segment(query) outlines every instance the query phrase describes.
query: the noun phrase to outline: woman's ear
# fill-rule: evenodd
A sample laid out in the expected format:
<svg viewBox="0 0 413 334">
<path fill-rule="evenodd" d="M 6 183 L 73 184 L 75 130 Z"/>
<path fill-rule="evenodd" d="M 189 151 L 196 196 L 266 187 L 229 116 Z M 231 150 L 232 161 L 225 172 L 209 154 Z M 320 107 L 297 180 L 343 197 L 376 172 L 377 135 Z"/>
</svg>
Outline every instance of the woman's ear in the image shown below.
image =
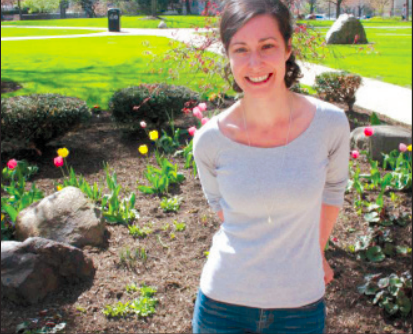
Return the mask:
<svg viewBox="0 0 413 334">
<path fill-rule="evenodd" d="M 289 59 L 291 55 L 293 50 L 292 45 L 292 38 L 290 38 L 287 44 L 286 55 L 286 60 L 288 60 Z"/>
</svg>

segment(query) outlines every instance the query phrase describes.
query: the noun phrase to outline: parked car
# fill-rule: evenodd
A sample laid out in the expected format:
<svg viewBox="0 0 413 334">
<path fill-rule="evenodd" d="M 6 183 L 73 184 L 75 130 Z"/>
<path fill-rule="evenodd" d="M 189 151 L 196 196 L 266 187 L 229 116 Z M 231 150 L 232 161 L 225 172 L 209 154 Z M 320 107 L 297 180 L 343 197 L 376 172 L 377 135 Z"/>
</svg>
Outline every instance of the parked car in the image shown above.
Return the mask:
<svg viewBox="0 0 413 334">
<path fill-rule="evenodd" d="M 305 19 L 310 20 L 328 20 L 328 17 L 324 14 L 316 14 L 312 13 L 314 14 L 309 14 L 305 16 Z"/>
</svg>

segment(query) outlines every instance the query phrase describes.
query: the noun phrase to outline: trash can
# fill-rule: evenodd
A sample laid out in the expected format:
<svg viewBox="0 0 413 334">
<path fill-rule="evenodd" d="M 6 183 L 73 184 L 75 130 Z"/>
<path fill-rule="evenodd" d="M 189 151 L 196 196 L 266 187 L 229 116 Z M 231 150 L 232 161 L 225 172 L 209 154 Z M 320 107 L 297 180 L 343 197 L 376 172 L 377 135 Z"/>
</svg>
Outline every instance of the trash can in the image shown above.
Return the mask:
<svg viewBox="0 0 413 334">
<path fill-rule="evenodd" d="M 108 20 L 109 32 L 120 32 L 120 10 L 116 8 L 113 8 L 108 10 Z"/>
</svg>

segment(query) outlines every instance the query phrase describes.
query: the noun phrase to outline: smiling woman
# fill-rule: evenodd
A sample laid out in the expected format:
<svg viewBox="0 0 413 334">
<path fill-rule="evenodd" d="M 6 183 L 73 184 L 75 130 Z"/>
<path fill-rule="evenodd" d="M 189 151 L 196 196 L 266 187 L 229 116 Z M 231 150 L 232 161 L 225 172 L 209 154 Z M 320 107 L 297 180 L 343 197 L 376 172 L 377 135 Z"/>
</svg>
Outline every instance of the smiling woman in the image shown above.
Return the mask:
<svg viewBox="0 0 413 334">
<path fill-rule="evenodd" d="M 301 75 L 295 60 L 292 43 L 292 20 L 288 8 L 279 0 L 228 0 L 222 16 L 220 32 L 234 79 L 234 89 L 244 94 L 241 100 L 220 114 L 215 116 L 195 134 L 193 146 L 199 177 L 206 197 L 213 211 L 217 213 L 223 224 L 214 237 L 208 260 L 203 269 L 193 319 L 193 333 L 323 333 L 325 319 L 324 287 L 333 280 L 334 274 L 324 255 L 325 247 L 344 201 L 344 194 L 348 178 L 349 142 L 349 123 L 343 111 L 326 102 L 293 93 L 289 89 Z"/>
</svg>

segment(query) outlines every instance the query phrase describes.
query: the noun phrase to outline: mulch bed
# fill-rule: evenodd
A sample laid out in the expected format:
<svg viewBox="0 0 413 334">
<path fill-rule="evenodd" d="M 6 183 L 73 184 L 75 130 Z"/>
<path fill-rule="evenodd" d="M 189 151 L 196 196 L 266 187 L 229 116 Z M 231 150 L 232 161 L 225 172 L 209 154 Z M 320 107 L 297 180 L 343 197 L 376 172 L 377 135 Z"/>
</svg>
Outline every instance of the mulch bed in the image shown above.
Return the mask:
<svg viewBox="0 0 413 334">
<path fill-rule="evenodd" d="M 219 220 L 208 207 L 199 180 L 193 176 L 192 169 L 186 171 L 182 157 L 173 158 L 187 178 L 185 182 L 171 191 L 172 195 L 176 194 L 184 198 L 179 213 L 163 213 L 159 206 L 159 198 L 141 194 L 136 189 L 137 181 L 142 182 L 147 160 L 137 152 L 138 146 L 147 141 L 142 134 L 124 134 L 110 122 L 108 115 L 103 114 L 89 125 L 70 133 L 51 145 L 39 156 L 33 151 L 22 152 L 13 157 L 20 159 L 25 158 L 40 168 L 34 180 L 47 196 L 54 191 L 54 183 L 61 179 L 60 171 L 52 165 L 57 148 L 65 146 L 71 151 L 68 161 L 78 174 L 84 175 L 89 183 L 103 181 L 104 174 L 102 163 L 107 162 L 116 172 L 125 193 L 132 191 L 138 196 L 136 206 L 140 213 L 139 226 L 152 224 L 153 233 L 145 238 L 133 239 L 125 226 L 108 226 L 108 246 L 105 250 L 87 247 L 83 251 L 93 259 L 97 271 L 93 281 L 79 286 L 68 286 L 38 305 L 26 307 L 17 306 L 2 297 L 1 318 L 1 333 L 14 333 L 18 324 L 28 320 L 33 328 L 40 328 L 48 321 L 67 322 L 66 332 L 75 333 L 103 332 L 108 333 L 188 333 L 192 331 L 191 320 L 201 272 L 206 259 L 204 252 L 209 250 L 214 233 L 218 231 L 220 224 Z M 345 204 L 332 235 L 339 240 L 331 246 L 326 255 L 335 273 L 335 279 L 327 288 L 327 333 L 412 333 L 410 319 L 390 318 L 379 307 L 372 305 L 370 299 L 357 293 L 357 286 L 362 285 L 366 274 L 382 272 L 386 274 L 403 272 L 412 268 L 412 261 L 410 257 L 397 256 L 378 264 L 359 261 L 347 248 L 357 240 L 357 236 L 366 234 L 368 225 L 353 210 L 353 194 L 346 194 Z M 134 299 L 138 295 L 126 293 L 125 285 L 133 283 L 139 286 L 143 283 L 158 287 L 157 296 L 159 300 L 156 314 L 146 319 L 134 317 L 123 319 L 108 319 L 101 313 L 105 306 Z M 139 260 L 126 266 L 121 264 L 119 253 L 128 247 L 132 250 L 144 246 L 148 256 L 146 263 Z M 412 224 L 405 227 L 392 227 L 393 237 L 397 244 L 412 247 Z M 370 112 L 356 107 L 354 112 L 348 114 L 352 128 L 368 124 Z M 391 211 L 411 212 L 411 193 L 398 192 L 402 203 L 395 209 L 388 205 Z M 174 220 L 186 222 L 187 227 L 184 232 L 175 232 L 176 238 L 170 239 Z M 11 157 L 2 155 L 2 166 Z M 389 119 L 382 118 L 388 124 L 399 124 Z M 168 222 L 171 227 L 168 232 L 162 229 Z M 187 127 L 187 119 L 181 119 L 182 127 Z M 363 161 L 360 166 L 367 171 L 368 165 Z M 373 200 L 377 194 L 369 193 L 367 197 Z M 357 232 L 349 233 L 348 228 L 354 228 Z M 155 163 L 153 155 L 150 160 Z"/>
</svg>

